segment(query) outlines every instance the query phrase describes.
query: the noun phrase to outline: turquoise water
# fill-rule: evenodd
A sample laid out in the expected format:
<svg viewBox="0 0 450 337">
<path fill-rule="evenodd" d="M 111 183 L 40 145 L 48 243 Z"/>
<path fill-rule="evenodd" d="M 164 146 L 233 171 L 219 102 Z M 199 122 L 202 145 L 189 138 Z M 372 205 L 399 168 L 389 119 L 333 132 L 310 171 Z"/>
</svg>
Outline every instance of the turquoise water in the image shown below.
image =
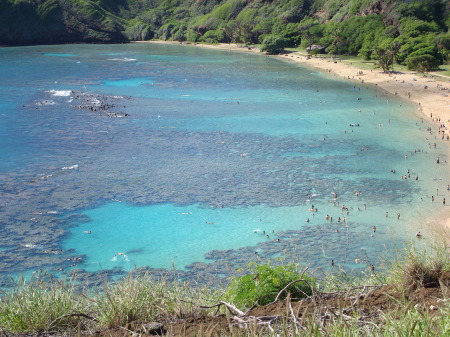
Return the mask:
<svg viewBox="0 0 450 337">
<path fill-rule="evenodd" d="M 19 273 L 45 268 L 64 273 L 76 269 L 93 273 L 106 270 L 127 271 L 136 267 L 178 269 L 186 278 L 223 276 L 255 259 L 270 259 L 281 256 L 318 267 L 328 267 L 331 259 L 347 268 L 365 269 L 367 263 L 382 264 L 382 257 L 392 255 L 413 239 L 429 214 L 442 210 L 441 198 L 447 194 L 446 145 L 427 131 L 429 124 L 418 114 L 416 106 L 365 85 L 338 80 L 328 75 L 260 55 L 206 50 L 190 46 L 143 44 L 121 45 L 83 45 L 41 46 L 0 49 L 1 140 L 0 144 L 1 206 L 0 274 Z M 429 200 L 440 189 L 435 204 Z M 411 178 L 400 179 L 409 171 Z M 333 216 L 333 223 L 326 219 L 326 215 Z"/>
</svg>

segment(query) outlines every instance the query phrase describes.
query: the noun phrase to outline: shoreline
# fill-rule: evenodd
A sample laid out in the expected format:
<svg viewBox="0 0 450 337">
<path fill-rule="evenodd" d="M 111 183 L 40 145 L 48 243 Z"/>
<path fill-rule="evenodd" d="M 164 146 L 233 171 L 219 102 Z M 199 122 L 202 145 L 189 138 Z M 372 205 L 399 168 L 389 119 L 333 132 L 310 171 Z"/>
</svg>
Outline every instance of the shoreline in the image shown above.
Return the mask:
<svg viewBox="0 0 450 337">
<path fill-rule="evenodd" d="M 387 93 L 417 104 L 417 116 L 425 119 L 438 130 L 440 125 L 446 125 L 440 131 L 445 133 L 445 140 L 438 139 L 438 144 L 442 144 L 447 147 L 447 155 L 450 159 L 450 142 L 447 138 L 450 134 L 450 77 L 429 74 L 425 75 L 415 72 L 407 71 L 388 74 L 384 73 L 379 69 L 363 69 L 354 65 L 348 61 L 334 61 L 330 58 L 323 58 L 319 56 L 309 57 L 300 52 L 289 52 L 281 54 L 269 56 L 327 73 L 331 76 L 338 77 L 345 80 L 377 86 Z M 445 209 L 435 214 L 430 214 L 426 222 L 426 227 L 430 229 L 433 237 L 443 239 L 450 247 L 450 209 Z M 259 49 L 254 47 L 241 47 L 235 44 L 223 44 L 213 45 L 197 43 L 190 44 L 196 47 L 233 52 L 260 54 Z M 141 41 L 145 43 L 178 44 L 187 44 L 173 41 Z"/>
</svg>

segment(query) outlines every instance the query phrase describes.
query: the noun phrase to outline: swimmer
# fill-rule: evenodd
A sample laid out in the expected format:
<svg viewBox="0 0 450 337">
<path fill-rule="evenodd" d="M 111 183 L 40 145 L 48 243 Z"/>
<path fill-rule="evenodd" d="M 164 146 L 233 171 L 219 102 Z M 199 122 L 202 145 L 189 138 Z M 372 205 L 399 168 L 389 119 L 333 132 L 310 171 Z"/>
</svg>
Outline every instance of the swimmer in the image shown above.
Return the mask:
<svg viewBox="0 0 450 337">
<path fill-rule="evenodd" d="M 372 230 L 373 228 L 373 232 L 376 232 L 376 226 L 373 226 Z"/>
<path fill-rule="evenodd" d="M 422 235 L 420 231 L 418 232 L 417 232 L 415 236 L 417 237 L 421 237 Z"/>
</svg>

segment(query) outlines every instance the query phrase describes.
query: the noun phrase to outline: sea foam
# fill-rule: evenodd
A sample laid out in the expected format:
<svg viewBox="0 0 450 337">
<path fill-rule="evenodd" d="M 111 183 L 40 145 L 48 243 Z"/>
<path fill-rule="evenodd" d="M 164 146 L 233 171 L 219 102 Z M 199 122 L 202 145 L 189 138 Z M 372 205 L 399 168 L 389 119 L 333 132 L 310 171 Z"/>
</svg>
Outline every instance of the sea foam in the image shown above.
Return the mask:
<svg viewBox="0 0 450 337">
<path fill-rule="evenodd" d="M 59 96 L 66 97 L 71 95 L 72 91 L 70 90 L 49 90 L 48 92 L 52 94 L 54 96 Z"/>
</svg>

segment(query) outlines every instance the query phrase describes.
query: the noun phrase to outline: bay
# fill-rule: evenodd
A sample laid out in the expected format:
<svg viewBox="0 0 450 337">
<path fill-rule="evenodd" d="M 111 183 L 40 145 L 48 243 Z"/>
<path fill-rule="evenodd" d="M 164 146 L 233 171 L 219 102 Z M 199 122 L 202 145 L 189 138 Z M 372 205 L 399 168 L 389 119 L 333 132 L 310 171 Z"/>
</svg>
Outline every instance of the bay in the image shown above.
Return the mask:
<svg viewBox="0 0 450 337">
<path fill-rule="evenodd" d="M 438 211 L 438 203 L 428 203 L 429 193 L 440 188 L 448 181 L 448 174 L 435 163 L 437 157 L 446 160 L 445 149 L 433 147 L 434 142 L 415 106 L 360 83 L 340 81 L 326 74 L 263 56 L 202 49 L 191 46 L 149 44 L 77 45 L 0 48 L 1 141 L 0 146 L 1 206 L 0 273 L 4 275 L 31 272 L 41 268 L 64 274 L 76 270 L 92 274 L 110 271 L 120 273 L 139 268 L 177 270 L 186 278 L 222 278 L 250 262 L 284 256 L 290 260 L 328 269 L 332 259 L 347 269 L 364 270 L 370 263 L 382 268 L 384 258 L 389 258 L 414 239 L 415 231 L 423 230 L 428 214 Z"/>
</svg>

